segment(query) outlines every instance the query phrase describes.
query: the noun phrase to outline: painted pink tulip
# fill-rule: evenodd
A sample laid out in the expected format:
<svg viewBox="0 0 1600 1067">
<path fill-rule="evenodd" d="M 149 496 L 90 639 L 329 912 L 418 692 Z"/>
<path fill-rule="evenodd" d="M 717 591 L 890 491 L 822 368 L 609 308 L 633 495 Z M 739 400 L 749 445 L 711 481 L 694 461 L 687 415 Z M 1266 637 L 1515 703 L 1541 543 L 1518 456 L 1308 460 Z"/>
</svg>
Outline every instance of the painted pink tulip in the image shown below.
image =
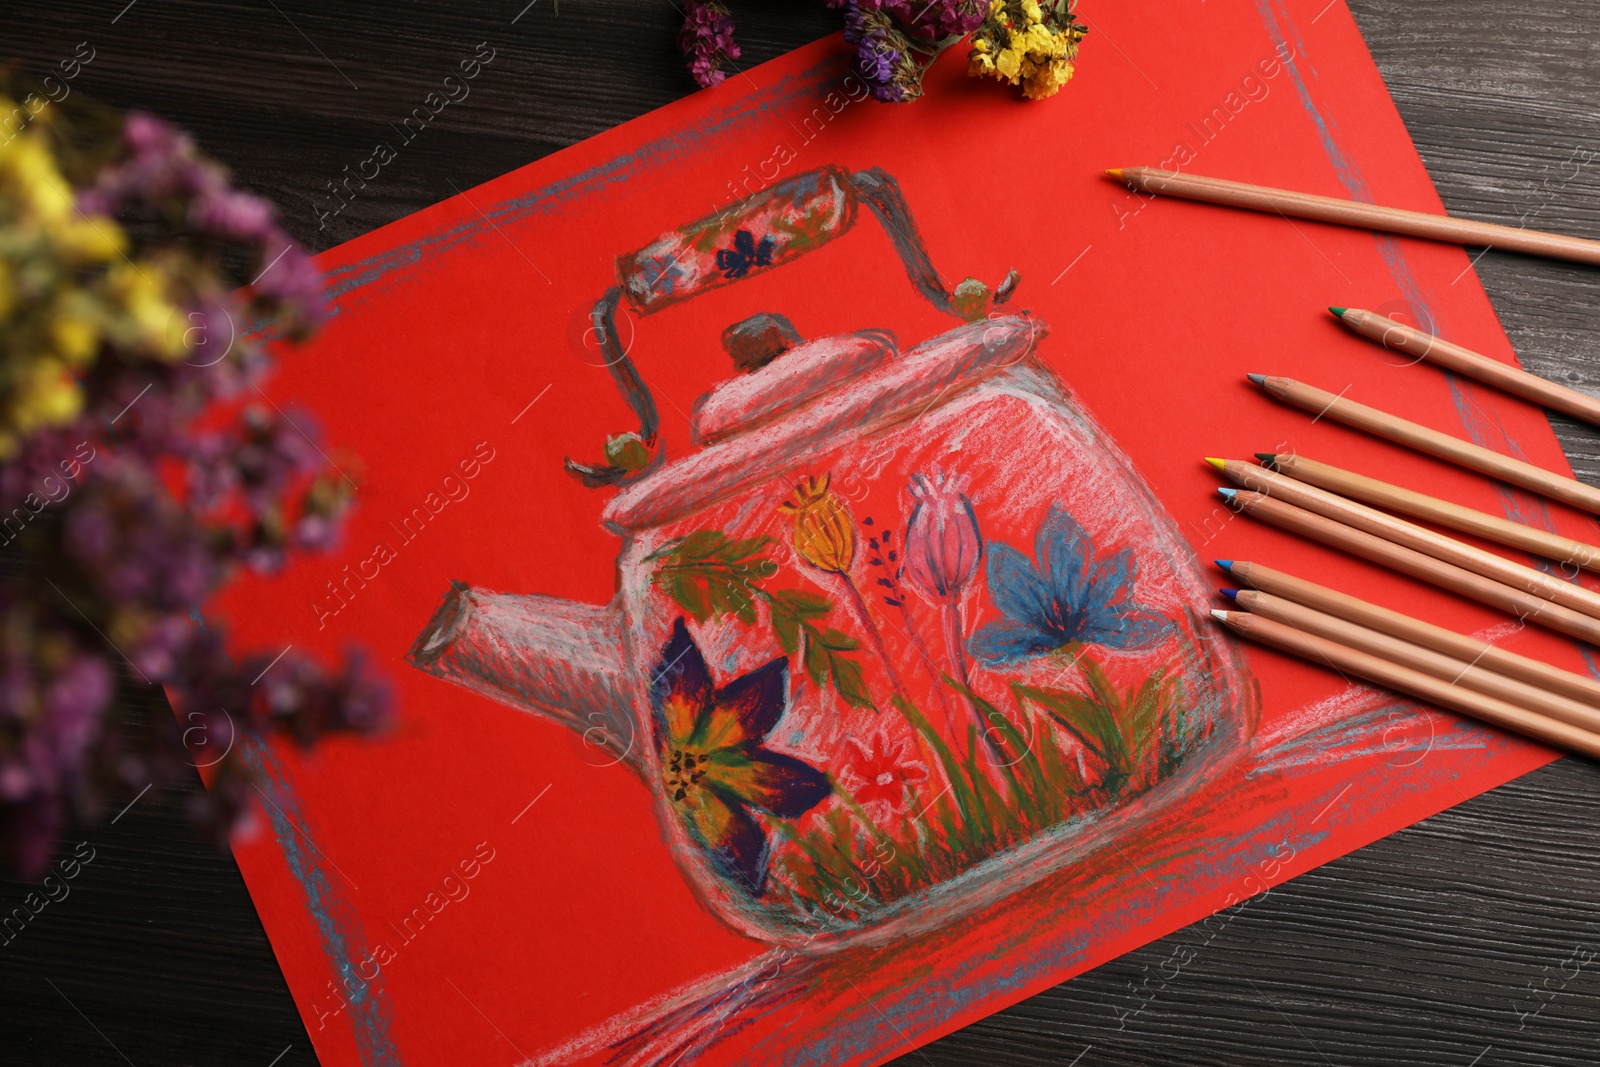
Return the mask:
<svg viewBox="0 0 1600 1067">
<path fill-rule="evenodd" d="M 936 469 L 932 475 L 913 474 L 907 488 L 916 502 L 910 517 L 903 546 L 906 576 L 916 590 L 932 602 L 955 599 L 976 574 L 983 550 L 977 519 L 971 502 L 965 491 L 969 485 L 968 477 L 943 474 Z"/>
<path fill-rule="evenodd" d="M 982 541 L 975 512 L 966 491 L 971 483 L 966 476 L 946 475 L 935 468 L 931 476 L 915 472 L 908 481 L 908 490 L 916 502 L 909 519 L 903 545 L 906 580 L 923 596 L 938 607 L 952 678 L 963 686 L 970 685 L 959 599 L 962 591 L 975 576 L 983 553 Z M 974 716 L 978 715 L 977 707 L 967 702 Z"/>
</svg>

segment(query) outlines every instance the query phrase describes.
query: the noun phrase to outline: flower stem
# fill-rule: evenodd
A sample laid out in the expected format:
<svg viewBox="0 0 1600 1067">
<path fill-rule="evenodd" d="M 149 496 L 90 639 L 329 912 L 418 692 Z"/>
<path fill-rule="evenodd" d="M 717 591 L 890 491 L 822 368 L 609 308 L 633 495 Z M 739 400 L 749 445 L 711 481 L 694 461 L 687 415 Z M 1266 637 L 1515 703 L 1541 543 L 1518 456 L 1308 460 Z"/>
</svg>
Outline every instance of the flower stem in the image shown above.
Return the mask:
<svg viewBox="0 0 1600 1067">
<path fill-rule="evenodd" d="M 899 606 L 903 621 L 903 628 L 934 688 L 934 694 L 941 708 L 945 728 L 944 732 L 953 736 L 954 722 L 953 710 L 945 690 L 941 673 L 933 661 L 931 653 L 916 626 L 908 609 L 902 600 Z"/>
<path fill-rule="evenodd" d="M 942 608 L 942 621 L 947 653 L 954 671 L 954 676 L 966 690 L 971 688 L 959 607 L 955 596 L 945 598 Z M 962 699 L 978 724 L 980 735 L 987 737 L 988 724 L 984 722 L 981 712 L 969 698 Z"/>
<path fill-rule="evenodd" d="M 872 619 L 868 608 L 854 582 L 847 573 L 835 572 L 840 580 L 846 595 L 845 600 L 882 660 L 895 693 L 901 699 L 910 702 L 908 693 L 890 656 L 880 631 Z"/>
</svg>

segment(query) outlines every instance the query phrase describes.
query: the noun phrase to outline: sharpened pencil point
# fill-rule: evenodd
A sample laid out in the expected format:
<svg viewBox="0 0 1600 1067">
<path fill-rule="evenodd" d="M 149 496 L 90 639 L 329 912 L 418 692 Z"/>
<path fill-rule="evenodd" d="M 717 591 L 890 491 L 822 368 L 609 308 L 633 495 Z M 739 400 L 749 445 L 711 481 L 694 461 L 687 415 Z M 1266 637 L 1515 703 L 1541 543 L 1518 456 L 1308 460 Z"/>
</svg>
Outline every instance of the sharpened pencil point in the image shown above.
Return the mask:
<svg viewBox="0 0 1600 1067">
<path fill-rule="evenodd" d="M 1226 623 L 1228 616 L 1228 612 L 1218 609 L 1212 609 L 1211 614 L 1212 618 L 1219 622 Z"/>
<path fill-rule="evenodd" d="M 1219 590 L 1221 594 L 1231 600 L 1236 600 L 1239 590 L 1237 589 L 1224 587 Z"/>
<path fill-rule="evenodd" d="M 1237 489 L 1226 487 L 1219 487 L 1216 492 L 1226 501 L 1231 503 L 1238 493 Z"/>
<path fill-rule="evenodd" d="M 1259 374 L 1247 374 L 1247 379 L 1254 384 L 1258 386 L 1264 386 L 1266 376 Z"/>
<path fill-rule="evenodd" d="M 1231 574 L 1231 567 L 1235 561 L 1218 559 L 1213 561 L 1216 566 L 1223 571 Z"/>
<path fill-rule="evenodd" d="M 1107 176 L 1117 180 L 1123 180 L 1123 168 L 1111 168 L 1104 171 Z"/>
<path fill-rule="evenodd" d="M 1276 453 L 1271 453 L 1258 452 L 1254 454 L 1262 464 L 1270 469 L 1276 470 Z"/>
<path fill-rule="evenodd" d="M 1330 306 L 1328 309 L 1332 314 L 1342 320 L 1348 308 L 1334 307 Z"/>
<path fill-rule="evenodd" d="M 1215 457 L 1205 457 L 1205 462 L 1219 470 L 1225 470 L 1225 460 Z"/>
</svg>

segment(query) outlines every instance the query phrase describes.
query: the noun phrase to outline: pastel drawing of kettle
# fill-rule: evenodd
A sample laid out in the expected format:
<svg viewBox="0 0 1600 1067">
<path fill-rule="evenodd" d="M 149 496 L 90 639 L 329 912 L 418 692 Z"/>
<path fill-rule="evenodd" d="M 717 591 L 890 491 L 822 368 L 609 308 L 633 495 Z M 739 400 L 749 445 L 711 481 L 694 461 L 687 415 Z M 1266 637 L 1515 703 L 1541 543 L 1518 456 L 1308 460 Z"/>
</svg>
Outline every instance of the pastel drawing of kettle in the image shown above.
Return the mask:
<svg viewBox="0 0 1600 1067">
<path fill-rule="evenodd" d="M 829 166 L 784 181 L 617 260 L 617 284 L 596 304 L 592 321 L 610 372 L 640 425 L 608 443 L 606 463 L 567 465 L 586 485 L 616 488 L 602 521 L 621 541 L 617 593 L 605 607 L 452 585 L 408 655 L 423 671 L 576 730 L 588 750 L 631 768 L 651 789 L 664 839 L 688 882 L 713 914 L 748 936 L 813 954 L 929 929 L 1099 854 L 1108 840 L 1135 834 L 1242 755 L 1254 717 L 1254 688 L 1234 650 L 1191 610 L 1210 594 L 1198 561 L 1131 463 L 1038 356 L 1047 328 L 1028 312 L 1005 313 L 1019 279 L 945 286 L 892 177 Z M 781 314 L 755 313 L 722 337 L 737 372 L 695 403 L 692 454 L 666 457 L 651 392 L 615 334 L 617 308 L 648 317 L 702 292 L 775 269 L 849 231 L 863 204 L 885 227 L 915 289 L 962 323 L 905 351 L 882 329 L 805 340 Z"/>
</svg>

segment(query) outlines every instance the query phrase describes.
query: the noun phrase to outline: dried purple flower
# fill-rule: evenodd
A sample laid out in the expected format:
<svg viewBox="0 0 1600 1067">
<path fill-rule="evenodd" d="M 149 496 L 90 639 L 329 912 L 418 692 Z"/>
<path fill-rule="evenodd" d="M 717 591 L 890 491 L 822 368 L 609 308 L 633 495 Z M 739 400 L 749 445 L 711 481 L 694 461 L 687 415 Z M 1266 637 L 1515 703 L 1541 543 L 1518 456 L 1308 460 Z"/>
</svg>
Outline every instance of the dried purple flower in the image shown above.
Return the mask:
<svg viewBox="0 0 1600 1067">
<path fill-rule="evenodd" d="M 919 38 L 934 40 L 952 37 L 964 37 L 981 25 L 988 11 L 988 0 L 828 0 L 828 6 L 836 8 L 848 5 L 870 13 L 880 12 L 892 16 Z"/>
<path fill-rule="evenodd" d="M 723 65 L 730 60 L 739 58 L 741 51 L 733 36 L 734 23 L 726 8 L 717 0 L 685 0 L 685 20 L 679 35 L 679 48 L 690 61 L 690 69 L 697 83 L 703 87 L 712 87 L 721 83 L 726 76 Z"/>
<path fill-rule="evenodd" d="M 854 66 L 876 99 L 886 102 L 905 102 L 922 96 L 921 79 L 922 68 L 913 53 L 912 44 L 884 10 L 874 10 L 872 0 L 849 0 L 845 7 L 845 41 L 856 46 Z"/>
<path fill-rule="evenodd" d="M 0 543 L 27 564 L 0 575 L 0 863 L 34 875 L 46 864 L 69 812 L 94 812 L 119 793 L 130 796 L 152 782 L 193 782 L 191 767 L 204 755 L 212 789 L 194 796 L 190 805 L 222 838 L 243 819 L 254 790 L 238 749 L 275 732 L 305 742 L 330 731 L 374 732 L 387 720 L 388 692 L 358 655 L 332 667 L 274 648 L 234 661 L 221 632 L 201 621 L 200 610 L 239 568 L 272 569 L 293 549 L 334 545 L 350 495 L 348 479 L 329 469 L 308 416 L 252 406 L 216 408 L 260 380 L 272 361 L 241 325 L 265 319 L 292 336 L 309 329 L 324 314 L 320 278 L 305 251 L 282 232 L 269 203 L 230 187 L 225 170 L 201 155 L 187 136 L 160 120 L 135 113 L 122 124 L 121 154 L 77 191 L 83 211 L 140 224 L 127 230 L 126 257 L 157 278 L 173 313 L 164 359 L 135 338 L 108 332 L 94 335 L 92 351 L 76 351 L 81 409 L 43 427 L 5 426 L 13 445 L 0 463 Z M 165 711 L 107 730 L 117 680 L 164 687 L 185 717 L 183 724 Z M 0 191 L 0 239 L 15 224 Z M 197 722 L 211 746 L 184 748 Z M 94 280 L 82 269 L 61 284 L 80 287 Z M 50 138 L 48 124 L 39 123 L 28 136 Z M 233 746 L 232 723 L 248 736 Z"/>
</svg>

